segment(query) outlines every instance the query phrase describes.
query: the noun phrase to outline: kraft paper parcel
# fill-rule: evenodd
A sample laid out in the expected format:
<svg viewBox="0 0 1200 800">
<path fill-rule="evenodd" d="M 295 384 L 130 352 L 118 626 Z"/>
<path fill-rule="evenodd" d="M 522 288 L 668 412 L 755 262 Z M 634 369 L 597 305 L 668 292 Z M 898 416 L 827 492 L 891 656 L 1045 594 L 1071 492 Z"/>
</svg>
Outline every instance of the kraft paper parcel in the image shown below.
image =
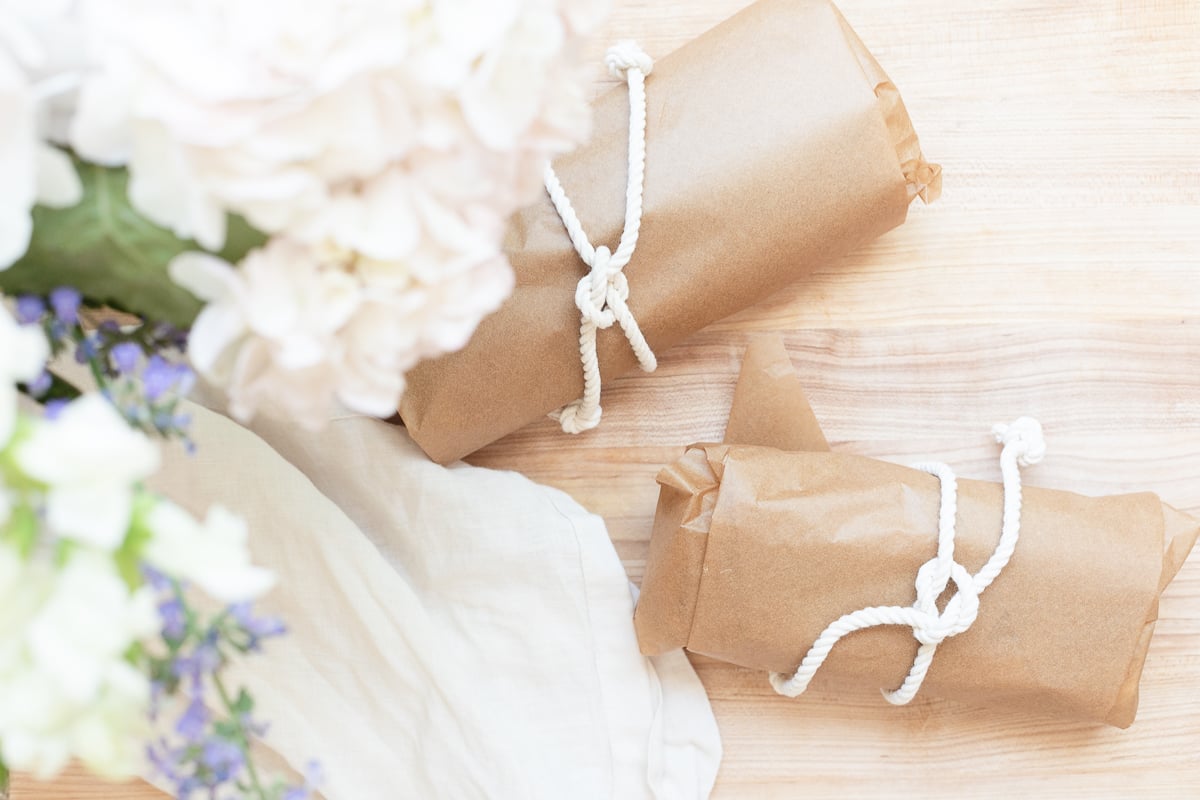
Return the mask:
<svg viewBox="0 0 1200 800">
<path fill-rule="evenodd" d="M 937 550 L 938 479 L 917 470 L 872 459 L 828 452 L 780 342 L 755 342 L 746 358 L 725 445 L 696 445 L 658 475 L 661 491 L 636 621 L 640 644 L 647 655 L 679 647 L 751 668 L 791 673 L 828 622 L 866 605 L 911 605 L 916 571 Z M 1025 487 L 1020 540 L 1012 561 L 982 597 L 978 619 L 969 630 L 942 643 L 921 691 L 927 695 L 1082 718 L 1127 728 L 1137 711 L 1139 679 L 1157 616 L 1159 595 L 1181 567 L 1197 537 L 1200 522 L 1146 493 L 1099 497 Z M 918 648 L 908 627 L 882 627 L 852 633 L 835 646 L 820 675 L 889 691 L 900 685 Z M 956 558 L 974 573 L 987 560 L 999 537 L 1002 497 L 1000 484 L 959 479 Z M 792 451 L 763 446 L 778 442 Z"/>
<path fill-rule="evenodd" d="M 630 287 L 629 304 L 652 348 L 659 353 L 706 325 L 746 307 L 904 222 L 912 198 L 934 199 L 940 188 L 940 168 L 925 161 L 898 91 L 834 6 L 825 0 L 762 0 L 658 62 L 647 80 L 648 118 L 643 224 L 636 251 L 625 271 Z M 411 371 L 399 412 L 413 439 L 435 460 L 444 463 L 460 458 L 576 399 L 582 393 L 575 286 L 586 271 L 548 197 L 514 217 L 505 246 L 516 275 L 516 290 L 500 311 L 485 319 L 464 350 L 423 364 Z M 624 225 L 629 93 L 622 85 L 599 98 L 594 105 L 594 135 L 588 145 L 555 163 L 555 169 L 593 243 L 615 246 Z M 599 332 L 598 355 L 605 381 L 630 370 L 636 363 L 627 341 L 616 328 Z"/>
</svg>

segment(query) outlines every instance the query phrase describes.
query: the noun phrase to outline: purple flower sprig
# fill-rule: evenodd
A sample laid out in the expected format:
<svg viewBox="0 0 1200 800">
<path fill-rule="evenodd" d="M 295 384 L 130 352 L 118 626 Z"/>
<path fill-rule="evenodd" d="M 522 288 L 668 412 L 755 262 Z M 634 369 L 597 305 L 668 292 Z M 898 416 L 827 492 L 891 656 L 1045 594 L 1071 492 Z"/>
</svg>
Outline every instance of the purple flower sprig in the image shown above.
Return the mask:
<svg viewBox="0 0 1200 800">
<path fill-rule="evenodd" d="M 235 604 L 207 617 L 188 603 L 186 586 L 148 568 L 143 568 L 148 581 L 159 593 L 158 611 L 162 625 L 163 652 L 143 655 L 156 692 L 152 716 L 162 730 L 146 749 L 151 763 L 174 787 L 175 797 L 185 800 L 194 796 L 215 797 L 221 790 L 236 789 L 239 796 L 253 800 L 309 800 L 320 783 L 319 765 L 310 762 L 301 784 L 291 786 L 279 779 L 266 780 L 252 758 L 251 741 L 266 734 L 267 726 L 255 718 L 255 699 L 245 688 L 230 690 L 222 672 L 234 659 L 259 651 L 266 640 L 285 634 L 283 622 L 273 617 L 256 615 L 250 603 Z M 165 699 L 174 697 L 176 714 L 172 720 L 162 719 Z"/>
<path fill-rule="evenodd" d="M 35 295 L 18 296 L 16 306 L 17 318 L 22 324 L 42 326 L 55 356 L 73 344 L 76 361 L 89 367 L 99 389 L 135 428 L 166 438 L 179 438 L 192 448 L 187 432 L 191 419 L 179 409 L 180 401 L 193 387 L 196 375 L 181 361 L 187 345 L 187 333 L 163 322 L 145 322 L 125 329 L 109 319 L 90 331 L 83 324 L 80 316 L 83 300 L 79 292 L 69 287 L 58 287 L 45 298 Z M 46 402 L 51 415 L 56 401 L 70 398 L 54 394 L 56 387 L 55 377 L 46 371 L 26 387 L 29 394 Z"/>
</svg>

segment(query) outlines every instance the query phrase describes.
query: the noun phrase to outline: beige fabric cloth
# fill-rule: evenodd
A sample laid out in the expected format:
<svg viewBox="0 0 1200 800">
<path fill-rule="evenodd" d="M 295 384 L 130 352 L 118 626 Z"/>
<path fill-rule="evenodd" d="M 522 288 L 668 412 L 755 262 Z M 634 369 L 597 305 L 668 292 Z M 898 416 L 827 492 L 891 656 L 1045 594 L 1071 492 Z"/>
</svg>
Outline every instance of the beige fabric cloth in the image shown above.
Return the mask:
<svg viewBox="0 0 1200 800">
<path fill-rule="evenodd" d="M 197 513 L 219 501 L 248 519 L 255 559 L 275 570 L 281 581 L 261 606 L 284 616 L 291 630 L 236 674 L 258 697 L 262 716 L 273 723 L 265 743 L 297 769 L 312 755 L 321 761 L 328 777 L 323 794 L 330 800 L 393 800 L 397 798 L 695 798 L 709 795 L 721 753 L 718 733 L 704 689 L 681 651 L 650 659 L 640 656 L 632 624 L 633 596 L 602 522 L 564 494 L 513 473 L 429 463 L 401 428 L 361 416 L 338 419 L 316 434 L 265 420 L 252 432 L 198 405 L 192 408 L 197 455 L 172 450 L 154 487 Z"/>
</svg>

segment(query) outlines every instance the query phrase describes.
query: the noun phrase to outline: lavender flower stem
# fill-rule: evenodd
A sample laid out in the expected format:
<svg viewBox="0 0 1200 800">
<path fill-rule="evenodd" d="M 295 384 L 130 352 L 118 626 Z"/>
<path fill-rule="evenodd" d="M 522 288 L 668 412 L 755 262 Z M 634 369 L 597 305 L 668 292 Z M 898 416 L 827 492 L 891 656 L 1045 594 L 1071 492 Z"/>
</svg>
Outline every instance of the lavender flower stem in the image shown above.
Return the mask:
<svg viewBox="0 0 1200 800">
<path fill-rule="evenodd" d="M 107 383 L 105 378 L 101 371 L 97 358 L 87 358 L 88 365 L 98 388 L 103 388 Z M 75 337 L 78 346 L 82 347 L 87 334 L 80 330 Z"/>
<path fill-rule="evenodd" d="M 243 721 L 234 709 L 234 703 L 227 690 L 218 672 L 214 671 L 212 675 L 212 681 L 229 717 L 236 721 L 245 759 L 245 765 L 257 800 L 268 800 L 268 796 L 260 781 L 255 764 L 250 752 L 250 740 Z"/>
</svg>

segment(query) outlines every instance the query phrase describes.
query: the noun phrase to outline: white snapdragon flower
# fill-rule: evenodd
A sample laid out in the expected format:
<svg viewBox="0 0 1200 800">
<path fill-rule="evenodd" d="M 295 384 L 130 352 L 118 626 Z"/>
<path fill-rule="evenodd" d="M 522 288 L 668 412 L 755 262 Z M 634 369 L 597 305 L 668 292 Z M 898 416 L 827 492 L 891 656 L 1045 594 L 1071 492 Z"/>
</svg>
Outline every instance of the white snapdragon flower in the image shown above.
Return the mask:
<svg viewBox="0 0 1200 800">
<path fill-rule="evenodd" d="M 132 593 L 118 574 L 111 558 L 101 552 L 80 550 L 57 575 L 53 589 L 29 625 L 27 636 L 31 655 L 39 670 L 54 680 L 67 700 L 76 703 L 85 703 L 95 696 L 108 675 L 110 662 L 123 656 L 133 642 L 157 632 L 159 624 L 153 590 L 146 586 Z"/>
<path fill-rule="evenodd" d="M 132 592 L 118 575 L 111 559 L 101 553 L 83 550 L 75 553 L 60 571 L 44 559 L 23 559 L 9 544 L 0 544 L 0 687 L 0 758 L 8 767 L 50 777 L 76 756 L 92 770 L 102 775 L 127 776 L 141 763 L 141 743 L 148 728 L 146 713 L 150 697 L 149 680 L 124 659 L 131 645 L 157 632 L 159 624 L 152 591 L 146 587 Z"/>
<path fill-rule="evenodd" d="M 58 208 L 76 204 L 82 195 L 82 187 L 68 156 L 45 140 L 54 134 L 53 102 L 71 80 L 67 72 L 72 43 L 78 43 L 78 32 L 70 16 L 71 0 L 0 0 L 0 121 L 0 175 L 5 176 L 0 192 L 0 269 L 6 269 L 26 252 L 32 231 L 31 209 L 37 203 Z"/>
<path fill-rule="evenodd" d="M 129 777 L 143 764 L 151 690 L 148 676 L 127 658 L 133 647 L 157 636 L 162 631 L 154 584 L 131 588 L 113 549 L 127 539 L 136 496 L 144 491 L 136 484 L 156 469 L 159 449 L 127 423 L 100 394 L 90 394 L 70 403 L 52 419 L 38 419 L 6 454 L 19 479 L 8 487 L 0 479 L 0 494 L 6 505 L 14 501 L 27 517 L 42 522 L 35 538 L 0 537 L 0 765 L 50 778 L 75 758 L 100 776 Z M 245 522 L 221 508 L 213 508 L 202 523 L 167 500 L 158 500 L 140 521 L 149 535 L 137 555 L 143 563 L 196 586 L 222 604 L 254 600 L 274 584 L 273 574 L 250 563 Z M 70 540 L 75 546 L 60 550 L 55 540 Z"/>
<path fill-rule="evenodd" d="M 49 356 L 49 346 L 42 331 L 38 328 L 19 325 L 4 305 L 0 302 L 0 451 L 7 445 L 14 429 L 17 411 L 17 383 L 31 381 L 40 375 Z M 4 510 L 5 503 L 2 488 L 0 486 L 0 512 Z M 7 514 L 0 513 L 0 522 Z M 5 135 L 0 130 L 0 139 Z"/>
<path fill-rule="evenodd" d="M 39 421 L 30 437 L 22 443 L 16 453 L 17 463 L 30 476 L 48 485 L 46 496 L 46 524 L 54 534 L 109 552 L 122 544 L 130 523 L 136 483 L 154 473 L 159 463 L 159 449 L 146 435 L 131 428 L 107 400 L 96 394 L 88 394 L 68 404 L 54 420 Z"/>
<path fill-rule="evenodd" d="M 213 598 L 224 603 L 236 603 L 256 599 L 272 587 L 275 579 L 271 571 L 252 565 L 247 544 L 247 528 L 244 520 L 218 505 L 210 509 L 203 523 L 197 521 L 187 511 L 164 499 L 148 514 L 147 523 L 153 534 L 143 556 L 147 563 L 167 575 L 196 585 Z"/>
</svg>

